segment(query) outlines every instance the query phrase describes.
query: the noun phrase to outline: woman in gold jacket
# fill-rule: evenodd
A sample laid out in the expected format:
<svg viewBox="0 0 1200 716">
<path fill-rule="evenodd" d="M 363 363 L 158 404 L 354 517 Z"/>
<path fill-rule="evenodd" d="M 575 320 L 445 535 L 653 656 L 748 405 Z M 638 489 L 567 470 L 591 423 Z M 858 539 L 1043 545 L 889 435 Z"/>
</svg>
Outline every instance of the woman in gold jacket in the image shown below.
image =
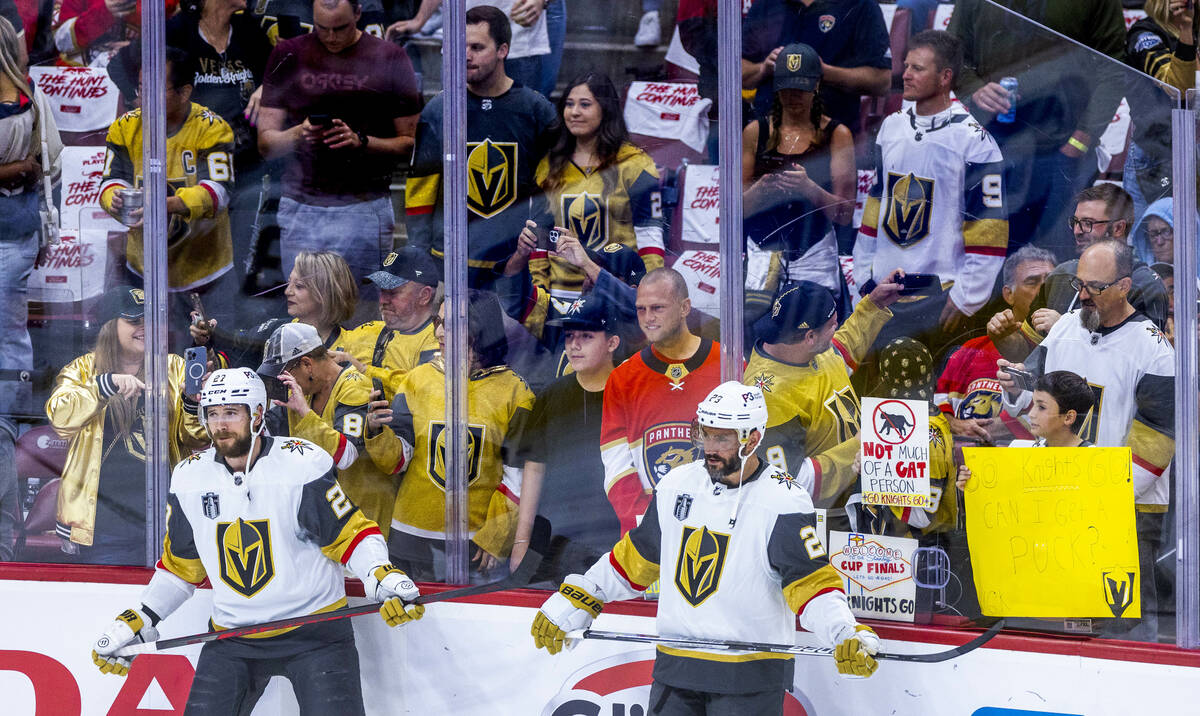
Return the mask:
<svg viewBox="0 0 1200 716">
<path fill-rule="evenodd" d="M 54 429 L 70 443 L 58 496 L 56 530 L 66 554 L 81 554 L 82 561 L 105 564 L 143 564 L 145 560 L 145 532 L 144 473 L 147 437 L 144 425 L 144 296 L 141 290 L 124 285 L 111 290 L 102 300 L 100 314 L 104 323 L 98 335 L 95 350 L 76 359 L 61 370 L 45 410 Z M 169 419 L 169 457 L 174 465 L 192 449 L 206 445 L 206 434 L 198 421 L 195 404 L 182 396 L 185 362 L 178 355 L 169 355 L 168 372 L 170 394 L 174 396 Z"/>
</svg>

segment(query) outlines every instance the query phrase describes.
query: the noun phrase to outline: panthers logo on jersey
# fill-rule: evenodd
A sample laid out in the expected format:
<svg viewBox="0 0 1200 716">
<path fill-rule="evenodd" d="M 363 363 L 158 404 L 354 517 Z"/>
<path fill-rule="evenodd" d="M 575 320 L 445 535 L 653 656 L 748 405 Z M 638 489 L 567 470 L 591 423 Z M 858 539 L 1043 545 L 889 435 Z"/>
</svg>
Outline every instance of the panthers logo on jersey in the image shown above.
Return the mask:
<svg viewBox="0 0 1200 716">
<path fill-rule="evenodd" d="M 656 485 L 672 469 L 695 459 L 695 447 L 691 439 L 691 422 L 669 422 L 655 425 L 644 432 L 642 448 L 644 464 L 652 486 Z"/>
<path fill-rule="evenodd" d="M 231 588 L 246 597 L 251 597 L 263 589 L 275 576 L 271 544 L 269 519 L 246 521 L 239 518 L 236 522 L 221 522 L 217 524 L 216 537 L 220 561 L 219 573 L 221 580 Z"/>
<path fill-rule="evenodd" d="M 704 526 L 698 527 L 684 526 L 682 536 L 680 549 L 675 568 L 675 586 L 692 607 L 697 607 L 717 591 L 728 551 L 731 534 L 710 531 Z"/>
<path fill-rule="evenodd" d="M 958 407 L 958 419 L 985 418 L 993 418 L 999 415 L 1001 407 L 999 389 L 994 389 L 989 385 L 977 388 L 973 385 Z"/>
<path fill-rule="evenodd" d="M 912 173 L 902 174 L 888 172 L 886 190 L 888 202 L 882 223 L 885 232 L 894 243 L 902 248 L 910 246 L 922 240 L 930 233 L 932 214 L 932 204 L 934 193 L 934 180 L 916 176 Z"/>
<path fill-rule="evenodd" d="M 501 212 L 516 200 L 518 163 L 517 143 L 513 142 L 493 142 L 488 138 L 481 142 L 468 143 L 468 188 L 467 205 L 473 213 L 483 218 L 489 218 Z"/>
<path fill-rule="evenodd" d="M 446 426 L 444 422 L 432 421 L 429 434 L 429 458 L 428 475 L 444 492 L 446 475 Z M 469 425 L 467 436 L 467 452 L 469 459 L 467 474 L 468 485 L 474 483 L 479 476 L 486 427 L 482 425 Z"/>
<path fill-rule="evenodd" d="M 579 194 L 564 194 L 561 199 L 561 208 L 566 226 L 580 241 L 583 246 L 590 249 L 599 249 L 606 241 L 607 236 L 605 223 L 606 213 L 602 196 L 585 193 Z"/>
</svg>

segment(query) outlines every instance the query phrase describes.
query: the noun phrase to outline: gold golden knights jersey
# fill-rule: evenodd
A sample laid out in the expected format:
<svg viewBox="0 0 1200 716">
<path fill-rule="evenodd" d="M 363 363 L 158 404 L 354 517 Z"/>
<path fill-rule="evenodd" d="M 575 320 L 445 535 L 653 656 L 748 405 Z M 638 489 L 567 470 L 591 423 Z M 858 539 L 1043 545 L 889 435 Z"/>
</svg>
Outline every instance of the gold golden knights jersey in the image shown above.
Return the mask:
<svg viewBox="0 0 1200 716">
<path fill-rule="evenodd" d="M 853 254 L 855 279 L 860 286 L 888 275 L 898 266 L 907 271 L 938 274 L 943 284 L 953 282 L 949 297 L 965 314 L 972 315 L 990 299 L 993 285 L 1005 257 L 1008 244 L 1008 224 L 1003 183 L 1003 161 L 997 142 L 958 104 L 929 117 L 917 115 L 914 109 L 903 109 L 885 118 L 873 149 L 876 178 L 869 193 Z"/>
<path fill-rule="evenodd" d="M 518 453 L 522 432 L 532 409 L 534 396 L 521 378 L 505 365 L 474 371 L 468 382 L 468 504 L 470 533 L 476 544 L 495 556 L 508 556 L 516 523 L 522 473 Z M 414 369 L 403 380 L 392 404 L 393 416 L 391 427 L 374 440 L 395 443 L 397 438 L 412 447 L 412 455 L 397 493 L 391 529 L 430 539 L 445 539 L 445 436 L 444 367 L 441 356 Z"/>
<path fill-rule="evenodd" d="M 1103 447 L 1129 446 L 1132 450 L 1132 472 L 1137 510 L 1147 512 L 1165 512 L 1169 503 L 1169 473 L 1166 469 L 1174 455 L 1174 348 L 1154 323 L 1142 313 L 1136 312 L 1117 326 L 1090 332 L 1081 323 L 1079 309 L 1063 315 L 1025 361 L 1026 368 L 1037 376 L 1055 370 L 1072 371 L 1085 379 L 1095 395 L 1095 405 L 1078 432 L 1081 438 Z M 1003 393 L 1005 411 L 1014 415 L 1024 413 L 1033 398 L 1027 390 L 1014 403 Z"/>
<path fill-rule="evenodd" d="M 880 329 L 892 316 L 891 310 L 878 308 L 869 297 L 861 299 L 852 313 L 834 335 L 831 348 L 804 365 L 790 364 L 767 355 L 761 343 L 757 343 L 744 374 L 744 384 L 756 386 L 763 391 L 768 411 L 767 430 L 758 452 L 760 456 L 784 471 L 798 471 L 804 458 L 825 453 L 834 459 L 821 462 L 813 493 L 814 502 L 824 507 L 841 505 L 857 478 L 850 469 L 858 448 L 858 434 L 860 419 L 860 400 L 850 382 L 850 376 L 868 351 Z"/>
<path fill-rule="evenodd" d="M 382 382 L 386 399 L 390 400 L 395 395 L 400 383 L 406 374 L 418 365 L 430 361 L 438 351 L 438 344 L 435 336 L 433 322 L 429 320 L 416 330 L 411 332 L 388 330 L 384 321 L 371 321 L 343 333 L 340 342 L 342 349 L 366 365 L 361 372 L 369 378 L 377 378 Z"/>
<path fill-rule="evenodd" d="M 169 196 L 180 197 L 189 210 L 188 216 L 169 215 L 167 240 L 169 286 L 172 291 L 184 291 L 213 281 L 232 267 L 232 244 L 228 209 L 234 178 L 233 155 L 235 135 L 226 121 L 203 106 L 192 103 L 187 118 L 180 129 L 166 138 L 166 173 Z M 106 140 L 107 149 L 100 195 L 101 207 L 111 212 L 114 192 L 122 188 L 141 188 L 143 179 L 142 134 L 141 112 L 139 108 L 120 117 L 109 128 Z M 143 245 L 141 228 L 129 230 L 126 248 L 128 266 L 140 276 L 143 272 Z"/>
<path fill-rule="evenodd" d="M 713 483 L 701 460 L 677 467 L 661 480 L 645 517 L 585 574 L 600 587 L 605 601 L 631 598 L 658 579 L 660 586 L 657 613 L 657 633 L 668 636 L 794 644 L 796 617 L 828 645 L 840 628 L 855 624 L 845 601 L 842 579 L 832 567 L 815 525 L 815 513 L 809 495 L 796 479 L 766 462 L 738 488 Z M 692 650 L 659 645 L 653 675 L 655 681 L 679 688 L 710 692 L 745 692 L 789 688 L 793 681 L 793 657 L 785 654 L 729 650 Z"/>
<path fill-rule="evenodd" d="M 331 455 L 338 470 L 338 479 L 347 494 L 369 519 L 377 523 L 386 538 L 396 494 L 396 474 L 402 470 L 405 462 L 403 453 L 365 449 L 366 414 L 373 382 L 353 368 L 345 368 L 339 375 L 321 412 L 311 410 L 302 418 L 290 409 L 286 410 L 288 423 L 285 434 L 307 440 L 317 445 Z"/>
<path fill-rule="evenodd" d="M 366 518 L 339 486 L 332 458 L 321 448 L 303 439 L 263 436 L 261 453 L 248 473 L 234 472 L 212 448 L 184 459 L 173 470 L 167 510 L 167 530 L 158 567 L 195 586 L 208 577 L 213 591 L 212 624 L 217 629 L 245 626 L 273 620 L 333 610 L 346 604 L 343 568 L 359 548 L 377 553 L 371 562 L 387 564 L 386 548 L 375 523 Z M 274 636 L 278 631 L 254 636 Z"/>
<path fill-rule="evenodd" d="M 570 230 L 587 250 L 599 251 L 609 243 L 618 243 L 637 251 L 645 264 L 647 272 L 663 266 L 664 250 L 662 204 L 658 173 L 652 158 L 634 145 L 626 143 L 618 151 L 616 164 L 602 171 L 584 171 L 571 161 L 563 168 L 562 186 L 546 192 L 555 225 Z M 538 250 L 532 255 L 529 267 L 535 285 L 559 299 L 572 300 L 580 296 L 585 276 L 581 271 L 567 262 Z M 549 162 L 544 158 L 537 168 L 536 183 L 544 189 L 547 185 Z"/>
</svg>

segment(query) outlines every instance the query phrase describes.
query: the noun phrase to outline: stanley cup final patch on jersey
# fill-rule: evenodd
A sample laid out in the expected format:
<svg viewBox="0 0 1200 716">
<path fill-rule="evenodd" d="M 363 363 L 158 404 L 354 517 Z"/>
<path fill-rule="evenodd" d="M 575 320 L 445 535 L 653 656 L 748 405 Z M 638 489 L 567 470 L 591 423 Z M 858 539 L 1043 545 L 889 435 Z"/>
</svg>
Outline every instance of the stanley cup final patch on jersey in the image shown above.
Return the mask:
<svg viewBox="0 0 1200 716">
<path fill-rule="evenodd" d="M 730 538 L 729 534 L 709 531 L 705 526 L 698 527 L 684 526 L 675 571 L 675 584 L 680 593 L 693 607 L 697 607 L 717 591 L 728 551 Z"/>
<path fill-rule="evenodd" d="M 222 581 L 235 591 L 250 598 L 263 589 L 275 576 L 270 533 L 269 519 L 245 521 L 239 518 L 236 522 L 222 522 L 217 524 L 216 537 L 220 563 L 219 574 Z"/>
<path fill-rule="evenodd" d="M 695 448 L 691 436 L 691 422 L 680 422 L 659 423 L 644 432 L 642 441 L 643 463 L 653 487 L 671 470 L 695 459 Z"/>
<path fill-rule="evenodd" d="M 210 519 L 215 519 L 220 515 L 219 494 L 212 492 L 202 495 L 202 506 L 204 515 Z"/>
<path fill-rule="evenodd" d="M 913 245 L 929 235 L 931 226 L 934 191 L 934 180 L 916 176 L 912 173 L 903 174 L 889 172 L 886 181 L 886 194 L 888 201 L 881 223 L 887 236 L 899 247 L 903 248 Z"/>
<path fill-rule="evenodd" d="M 682 521 L 686 519 L 689 513 L 694 498 L 688 494 L 682 494 L 676 497 L 673 514 L 677 520 Z"/>
<path fill-rule="evenodd" d="M 471 212 L 483 218 L 489 218 L 501 212 L 513 203 L 517 197 L 518 154 L 516 142 L 493 142 L 488 138 L 481 142 L 468 143 L 468 189 L 467 204 Z"/>
</svg>

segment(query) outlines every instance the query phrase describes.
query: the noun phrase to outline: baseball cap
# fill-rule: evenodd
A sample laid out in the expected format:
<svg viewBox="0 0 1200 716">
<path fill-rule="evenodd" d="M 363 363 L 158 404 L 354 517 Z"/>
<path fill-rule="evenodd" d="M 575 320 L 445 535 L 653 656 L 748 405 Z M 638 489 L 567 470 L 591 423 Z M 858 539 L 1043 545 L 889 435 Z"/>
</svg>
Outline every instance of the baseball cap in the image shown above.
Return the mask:
<svg viewBox="0 0 1200 716">
<path fill-rule="evenodd" d="M 145 309 L 145 297 L 143 289 L 128 285 L 120 285 L 114 287 L 105 293 L 99 304 L 98 311 L 99 318 L 101 323 L 106 323 L 110 320 L 120 317 L 129 320 L 135 320 L 143 318 Z"/>
<path fill-rule="evenodd" d="M 565 312 L 558 317 L 547 321 L 548 325 L 557 326 L 566 330 L 607 331 L 610 321 L 607 308 L 602 300 L 594 296 L 584 296 L 574 301 Z"/>
<path fill-rule="evenodd" d="M 782 48 L 775 63 L 774 90 L 793 89 L 813 92 L 822 76 L 822 64 L 819 56 L 813 48 L 804 43 L 792 43 Z"/>
<path fill-rule="evenodd" d="M 620 243 L 610 243 L 597 250 L 587 250 L 589 257 L 602 268 L 623 282 L 631 286 L 637 286 L 646 274 L 645 263 L 639 254 L 634 250 Z"/>
<path fill-rule="evenodd" d="M 277 377 L 289 362 L 312 351 L 316 348 L 324 345 L 315 327 L 305 323 L 293 322 L 281 325 L 271 334 L 266 343 L 262 362 L 256 372 L 261 375 Z"/>
<path fill-rule="evenodd" d="M 367 278 L 382 289 L 391 290 L 398 288 L 411 281 L 434 287 L 436 287 L 440 279 L 440 272 L 432 256 L 426 251 L 406 246 L 397 251 L 390 252 L 382 264 L 381 270 L 369 274 Z"/>
<path fill-rule="evenodd" d="M 1169 278 L 1173 277 L 1174 270 L 1172 264 L 1164 262 L 1157 262 L 1150 264 L 1149 268 L 1157 275 L 1161 278 Z"/>
<path fill-rule="evenodd" d="M 768 343 L 785 343 L 799 340 L 808 330 L 820 330 L 836 312 L 836 303 L 830 291 L 819 284 L 808 281 L 798 281 L 775 299 L 769 312 L 756 322 L 755 330 L 759 338 Z"/>
</svg>

